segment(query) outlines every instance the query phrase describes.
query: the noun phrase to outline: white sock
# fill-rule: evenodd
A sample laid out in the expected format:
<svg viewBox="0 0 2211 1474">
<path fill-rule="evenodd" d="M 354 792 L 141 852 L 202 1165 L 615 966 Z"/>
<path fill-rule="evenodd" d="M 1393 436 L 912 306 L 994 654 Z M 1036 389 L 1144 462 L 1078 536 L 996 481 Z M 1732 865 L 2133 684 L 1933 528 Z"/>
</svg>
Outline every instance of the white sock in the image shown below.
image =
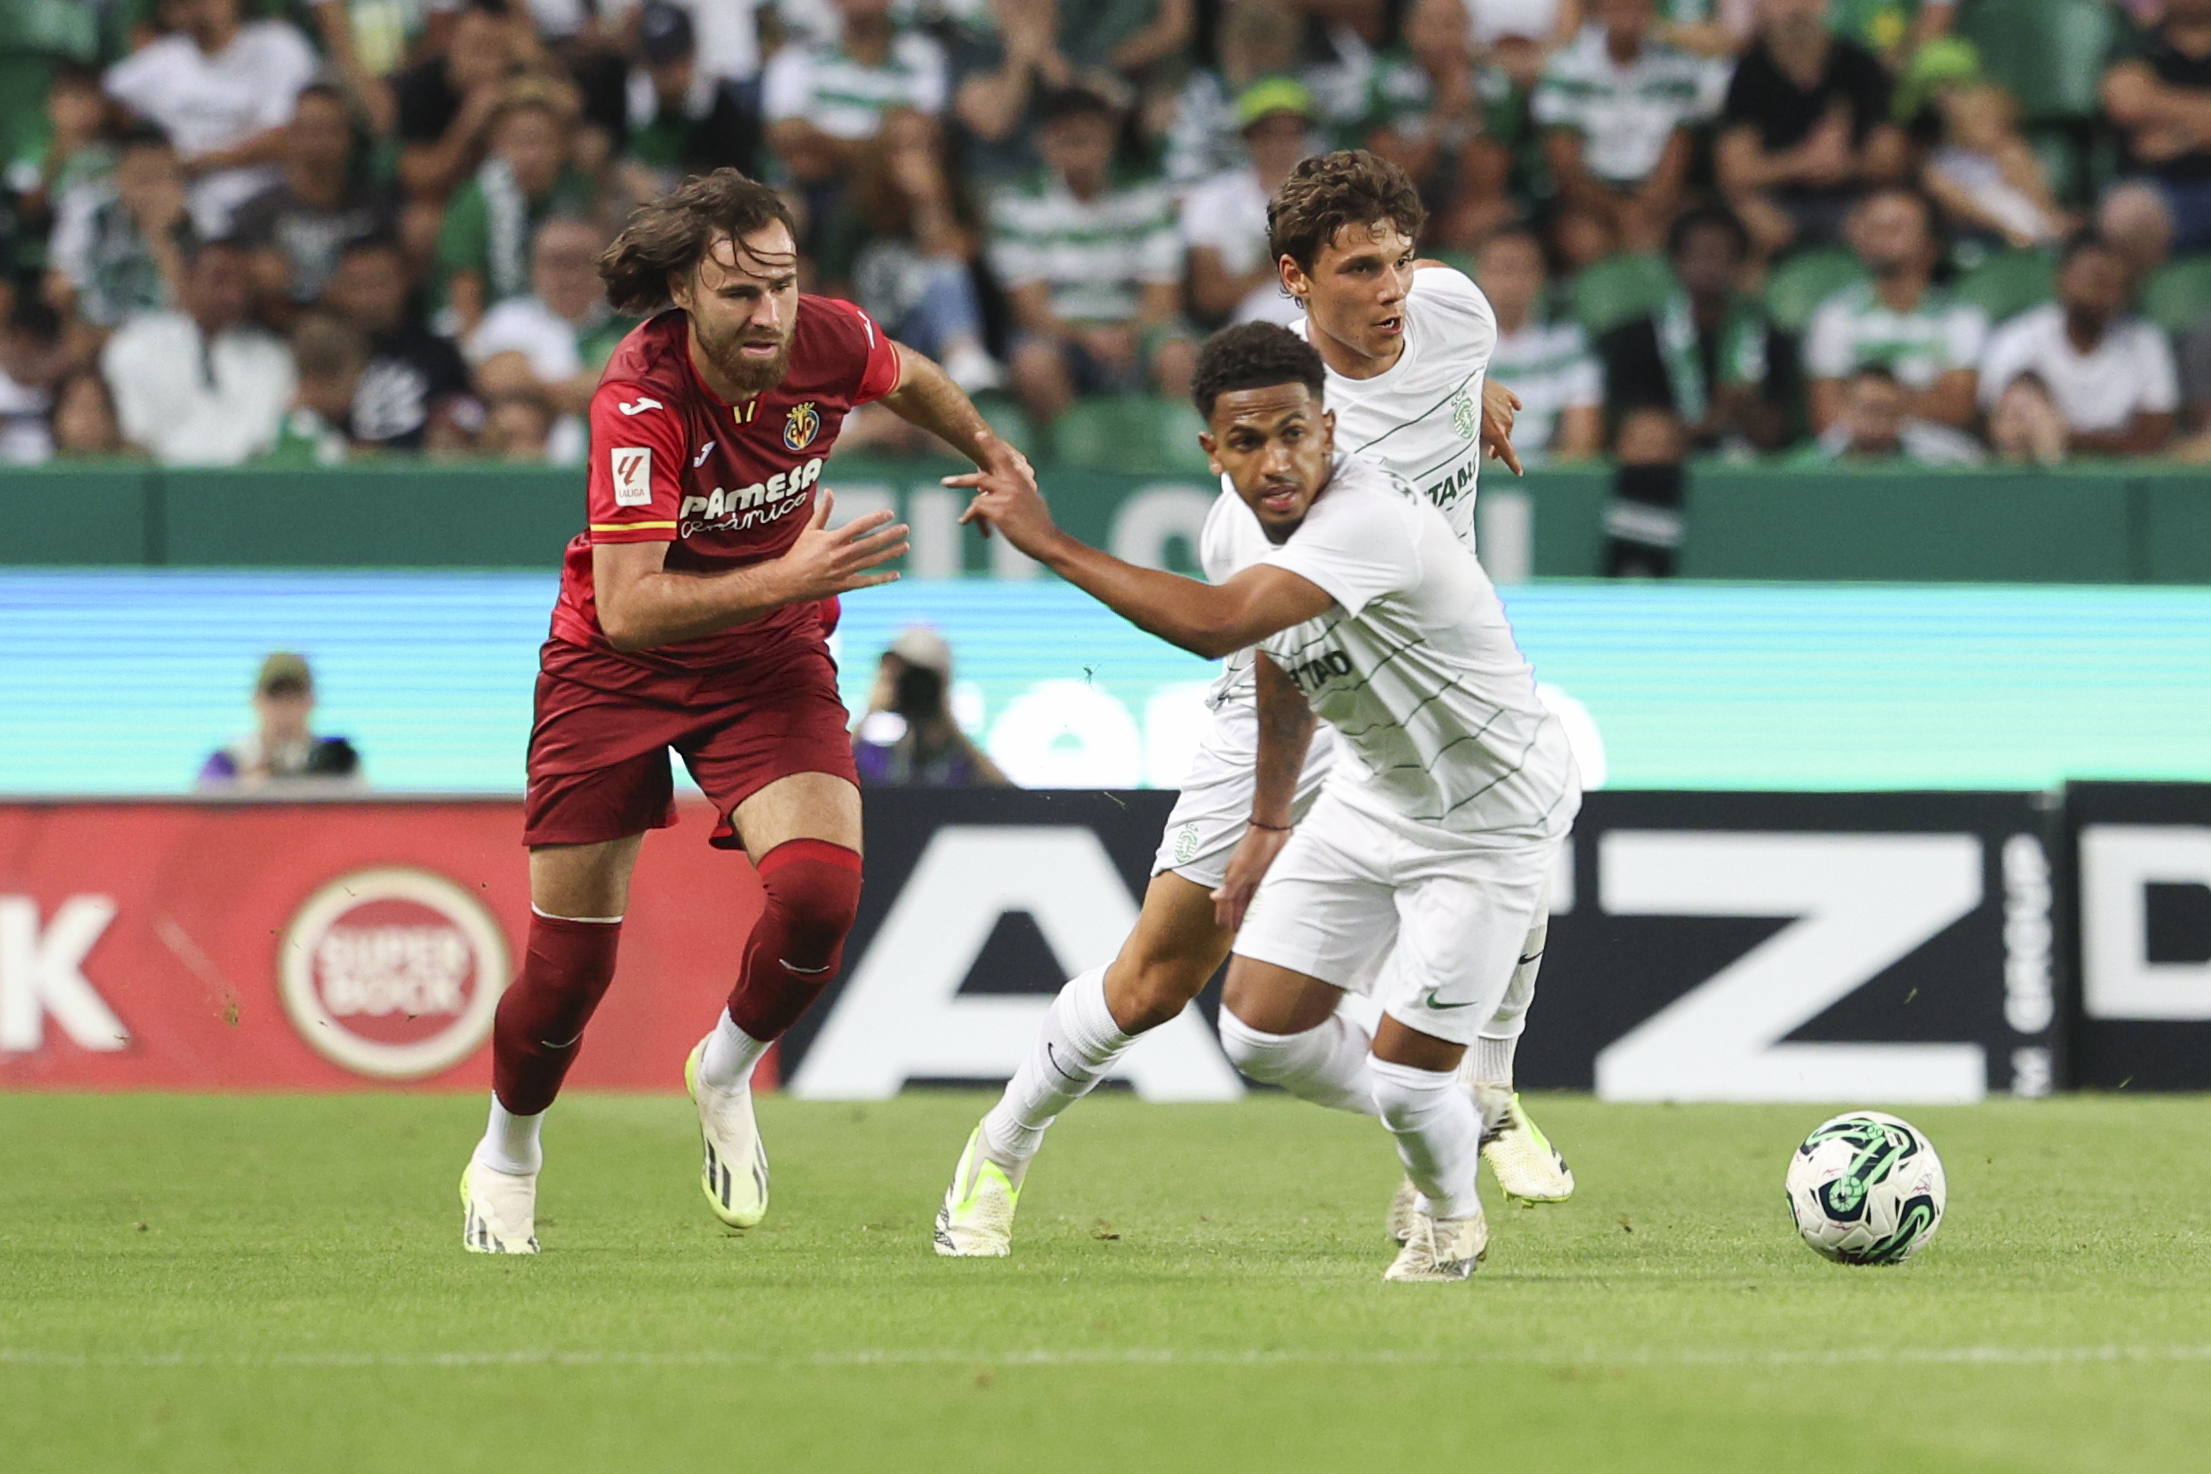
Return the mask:
<svg viewBox="0 0 2211 1474">
<path fill-rule="evenodd" d="M 709 1036 L 699 1069 L 700 1082 L 725 1092 L 732 1091 L 748 1085 L 755 1066 L 773 1042 L 754 1039 L 737 1026 L 725 1008 L 719 1016 L 715 1031 Z"/>
<path fill-rule="evenodd" d="M 1224 1008 L 1219 1015 L 1219 1032 L 1225 1053 L 1241 1072 L 1256 1081 L 1276 1085 L 1294 1095 L 1320 1105 L 1372 1115 L 1376 1111 L 1373 1082 L 1369 1070 L 1371 1038 L 1357 1023 L 1340 1011 L 1315 1029 L 1288 1035 L 1269 1034 L 1251 1028 Z"/>
<path fill-rule="evenodd" d="M 1518 1040 L 1517 1036 L 1500 1039 L 1483 1035 L 1478 1037 L 1473 1053 L 1475 1083 L 1479 1085 L 1496 1085 L 1511 1090 L 1513 1082 L 1514 1057 Z"/>
<path fill-rule="evenodd" d="M 1421 1196 L 1421 1208 L 1437 1218 L 1464 1218 L 1480 1210 L 1475 1181 L 1480 1149 L 1480 1122 L 1472 1100 L 1458 1084 L 1455 1071 L 1428 1071 L 1375 1059 L 1370 1062 L 1375 1102 L 1381 1118 L 1396 1139 L 1400 1159 Z"/>
<path fill-rule="evenodd" d="M 540 1137 L 545 1112 L 524 1116 L 510 1113 L 493 1094 L 486 1131 L 476 1155 L 495 1170 L 515 1175 L 530 1175 L 538 1172 L 543 1164 Z"/>
<path fill-rule="evenodd" d="M 982 1123 L 983 1142 L 992 1159 L 1009 1168 L 1022 1166 L 1037 1153 L 1046 1130 L 1059 1113 L 1093 1089 L 1135 1040 L 1115 1023 L 1104 994 L 1105 967 L 1101 966 L 1076 976 L 1063 987 L 1050 1009 L 1032 1049 Z"/>
<path fill-rule="evenodd" d="M 1512 1088 L 1514 1053 L 1532 1003 L 1541 962 L 1547 943 L 1548 913 L 1546 901 L 1524 941 L 1519 959 L 1501 1002 L 1462 1064 L 1461 1075 L 1472 1084 Z"/>
</svg>

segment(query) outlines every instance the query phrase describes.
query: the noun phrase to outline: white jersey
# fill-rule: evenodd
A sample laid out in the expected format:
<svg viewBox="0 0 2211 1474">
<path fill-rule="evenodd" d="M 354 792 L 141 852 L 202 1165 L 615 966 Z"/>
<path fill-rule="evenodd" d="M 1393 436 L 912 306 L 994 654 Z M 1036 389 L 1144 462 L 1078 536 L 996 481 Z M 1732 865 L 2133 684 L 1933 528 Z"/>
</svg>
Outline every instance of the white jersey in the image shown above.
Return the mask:
<svg viewBox="0 0 2211 1474">
<path fill-rule="evenodd" d="M 1381 375 L 1359 381 L 1327 370 L 1323 405 L 1336 415 L 1335 442 L 1338 452 L 1358 453 L 1420 488 L 1443 512 L 1454 533 L 1471 551 L 1475 546 L 1474 501 L 1480 455 L 1479 434 L 1482 383 L 1499 336 L 1490 303 L 1472 280 L 1454 269 L 1430 267 L 1416 271 L 1405 309 L 1405 346 L 1399 361 Z M 1272 548 L 1256 518 L 1225 476 L 1200 537 L 1199 560 L 1208 582 L 1219 585 L 1266 557 Z M 1207 701 L 1210 707 L 1254 698 L 1253 654 L 1246 649 L 1229 657 Z M 1291 329 L 1305 335 L 1302 318 Z"/>
<path fill-rule="evenodd" d="M 1495 590 L 1473 554 L 1402 478 L 1370 460 L 1338 454 L 1330 481 L 1299 528 L 1264 560 L 1317 584 L 1335 603 L 1323 615 L 1262 640 L 1261 646 L 1334 730 L 1341 753 L 1329 774 L 1326 793 L 1398 828 L 1440 829 L 1473 844 L 1528 844 L 1562 837 L 1578 809 L 1580 787 L 1565 729 L 1538 699 L 1533 673 L 1519 651 Z"/>
<path fill-rule="evenodd" d="M 1397 362 L 1381 374 L 1358 380 L 1328 370 L 1323 402 L 1336 415 L 1335 442 L 1338 451 L 1362 455 L 1396 472 L 1436 505 L 1458 537 L 1472 549 L 1483 384 L 1498 335 L 1494 313 L 1484 294 L 1468 276 L 1450 268 L 1428 267 L 1416 271 L 1403 310 L 1404 348 Z M 1309 338 L 1308 326 L 1301 320 L 1292 329 Z"/>
</svg>

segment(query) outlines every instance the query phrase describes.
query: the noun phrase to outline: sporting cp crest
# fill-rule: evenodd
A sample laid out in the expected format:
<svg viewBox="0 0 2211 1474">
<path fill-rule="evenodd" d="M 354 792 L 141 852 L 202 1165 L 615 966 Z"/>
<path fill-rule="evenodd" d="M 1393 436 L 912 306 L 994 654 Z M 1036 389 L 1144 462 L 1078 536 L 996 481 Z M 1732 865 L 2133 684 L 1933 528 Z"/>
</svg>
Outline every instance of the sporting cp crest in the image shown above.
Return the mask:
<svg viewBox="0 0 2211 1474">
<path fill-rule="evenodd" d="M 788 413 L 783 435 L 786 446 L 793 451 L 804 449 L 814 440 L 821 427 L 821 418 L 814 402 L 808 401 L 795 404 Z"/>
<path fill-rule="evenodd" d="M 1456 432 L 1462 439 L 1471 440 L 1475 437 L 1479 423 L 1478 411 L 1472 400 L 1462 392 L 1455 397 L 1452 409 L 1453 425 Z"/>
</svg>

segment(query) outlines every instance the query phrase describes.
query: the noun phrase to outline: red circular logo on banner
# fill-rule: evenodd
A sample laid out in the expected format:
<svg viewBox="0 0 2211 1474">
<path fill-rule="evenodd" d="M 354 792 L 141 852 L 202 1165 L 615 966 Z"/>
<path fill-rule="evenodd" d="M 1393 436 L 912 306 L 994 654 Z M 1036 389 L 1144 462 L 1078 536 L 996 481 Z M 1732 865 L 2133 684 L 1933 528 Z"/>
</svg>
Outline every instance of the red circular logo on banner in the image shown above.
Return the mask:
<svg viewBox="0 0 2211 1474">
<path fill-rule="evenodd" d="M 355 1073 L 386 1080 L 414 1079 L 443 1072 L 469 1057 L 488 1035 L 510 963 L 506 939 L 495 917 L 464 887 L 429 870 L 393 866 L 351 872 L 322 885 L 301 907 L 284 934 L 279 960 L 280 991 L 288 1014 L 304 1039 L 322 1056 Z"/>
</svg>

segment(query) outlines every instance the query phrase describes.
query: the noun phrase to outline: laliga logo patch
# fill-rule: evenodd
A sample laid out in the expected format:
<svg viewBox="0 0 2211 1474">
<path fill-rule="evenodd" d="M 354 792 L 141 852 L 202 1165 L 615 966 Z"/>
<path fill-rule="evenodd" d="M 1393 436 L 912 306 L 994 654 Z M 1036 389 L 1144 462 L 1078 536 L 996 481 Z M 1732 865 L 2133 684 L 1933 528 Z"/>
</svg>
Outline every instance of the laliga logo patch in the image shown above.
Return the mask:
<svg viewBox="0 0 2211 1474">
<path fill-rule="evenodd" d="M 407 1080 L 438 1074 L 461 1063 L 489 1037 L 498 1000 L 509 977 L 510 956 L 504 933 L 493 915 L 466 889 L 442 875 L 415 867 L 391 866 L 354 871 L 324 884 L 300 907 L 281 940 L 278 968 L 281 999 L 294 1026 L 314 1051 L 349 1071 L 376 1079 Z"/>
<path fill-rule="evenodd" d="M 821 428 L 821 418 L 813 401 L 795 404 L 789 412 L 783 434 L 785 445 L 793 451 L 802 450 L 812 443 Z"/>
<path fill-rule="evenodd" d="M 1453 428 L 1462 439 L 1473 440 L 1479 427 L 1479 412 L 1468 396 L 1462 392 L 1455 397 L 1452 408 Z"/>
</svg>

